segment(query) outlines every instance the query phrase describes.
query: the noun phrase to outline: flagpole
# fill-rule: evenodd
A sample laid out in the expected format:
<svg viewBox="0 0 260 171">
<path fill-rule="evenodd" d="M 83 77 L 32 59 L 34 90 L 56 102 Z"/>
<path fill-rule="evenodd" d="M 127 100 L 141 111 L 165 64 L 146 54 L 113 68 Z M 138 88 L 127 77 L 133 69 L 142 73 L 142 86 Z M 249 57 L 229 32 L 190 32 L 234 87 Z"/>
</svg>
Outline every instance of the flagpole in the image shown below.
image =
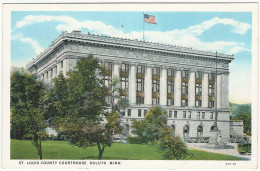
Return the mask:
<svg viewBox="0 0 260 171">
<path fill-rule="evenodd" d="M 142 18 L 143 22 L 143 41 L 145 41 L 144 38 L 144 11 L 143 13 L 143 20 Z"/>
</svg>

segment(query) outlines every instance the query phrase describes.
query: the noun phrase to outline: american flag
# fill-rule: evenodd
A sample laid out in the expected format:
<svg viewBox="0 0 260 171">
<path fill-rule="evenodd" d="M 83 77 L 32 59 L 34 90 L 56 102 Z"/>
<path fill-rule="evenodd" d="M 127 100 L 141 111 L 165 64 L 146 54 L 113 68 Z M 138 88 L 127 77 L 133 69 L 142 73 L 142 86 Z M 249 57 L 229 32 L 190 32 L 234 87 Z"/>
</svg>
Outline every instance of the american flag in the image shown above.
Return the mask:
<svg viewBox="0 0 260 171">
<path fill-rule="evenodd" d="M 153 24 L 157 24 L 155 16 L 150 15 L 146 14 L 144 14 L 144 21 L 147 23 Z"/>
</svg>

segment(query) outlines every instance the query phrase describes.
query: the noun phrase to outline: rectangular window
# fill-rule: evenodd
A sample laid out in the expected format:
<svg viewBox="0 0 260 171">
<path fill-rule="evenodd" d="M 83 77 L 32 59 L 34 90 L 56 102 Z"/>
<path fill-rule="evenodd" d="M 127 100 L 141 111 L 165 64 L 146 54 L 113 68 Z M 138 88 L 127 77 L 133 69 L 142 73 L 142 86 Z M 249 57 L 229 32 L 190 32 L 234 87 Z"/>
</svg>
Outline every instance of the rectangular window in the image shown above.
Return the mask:
<svg viewBox="0 0 260 171">
<path fill-rule="evenodd" d="M 144 118 L 146 116 L 147 110 L 144 110 Z"/>
<path fill-rule="evenodd" d="M 197 119 L 200 119 L 200 112 L 197 112 Z"/>
<path fill-rule="evenodd" d="M 182 73 L 182 78 L 188 78 L 188 71 L 187 70 L 183 70 Z"/>
<path fill-rule="evenodd" d="M 160 75 L 160 68 L 158 67 L 154 67 L 152 73 L 154 75 Z"/>
<path fill-rule="evenodd" d="M 63 61 L 61 61 L 61 68 L 63 68 Z"/>
<path fill-rule="evenodd" d="M 128 117 L 131 117 L 131 109 L 128 109 Z"/>
<path fill-rule="evenodd" d="M 136 96 L 136 103 L 139 104 L 144 104 L 144 97 L 140 96 Z"/>
<path fill-rule="evenodd" d="M 213 119 L 213 112 L 211 112 L 210 115 L 210 119 Z"/>
<path fill-rule="evenodd" d="M 205 112 L 202 112 L 202 119 L 205 119 Z"/>
<path fill-rule="evenodd" d="M 159 67 L 156 67 L 152 68 L 152 91 L 153 95 L 152 102 L 153 105 L 159 105 L 160 101 L 159 95 L 160 91 L 160 69 Z"/>
<path fill-rule="evenodd" d="M 169 111 L 169 118 L 172 118 L 172 111 Z"/>
<path fill-rule="evenodd" d="M 144 91 L 144 79 L 137 78 L 137 91 Z"/>
<path fill-rule="evenodd" d="M 107 88 L 110 90 L 112 89 L 112 63 L 110 62 L 104 62 L 104 67 L 103 65 L 104 69 L 104 82 Z"/>
<path fill-rule="evenodd" d="M 138 109 L 138 117 L 141 117 L 141 113 L 142 113 L 141 109 Z"/>
<path fill-rule="evenodd" d="M 167 103 L 167 105 L 174 105 L 174 99 L 168 98 Z"/>
<path fill-rule="evenodd" d="M 129 65 L 127 64 L 122 63 L 121 66 L 121 71 L 124 72 L 129 72 Z"/>
<path fill-rule="evenodd" d="M 174 69 L 169 69 L 167 70 L 168 74 L 169 77 L 173 77 L 174 75 Z"/>
<path fill-rule="evenodd" d="M 188 114 L 188 119 L 191 119 L 191 111 L 189 111 Z"/>
<path fill-rule="evenodd" d="M 167 82 L 167 94 L 168 92 L 167 97 L 167 105 L 174 105 L 174 69 L 167 69 L 167 77 L 168 75 Z"/>
<path fill-rule="evenodd" d="M 107 70 L 112 71 L 112 62 L 104 62 L 104 69 Z"/>
<path fill-rule="evenodd" d="M 153 93 L 159 93 L 160 91 L 160 80 L 152 80 L 152 89 Z"/>
<path fill-rule="evenodd" d="M 188 83 L 184 82 L 182 82 L 182 95 L 188 95 Z"/>
<path fill-rule="evenodd" d="M 174 111 L 174 118 L 177 118 L 177 111 Z"/>
<path fill-rule="evenodd" d="M 152 97 L 152 104 L 155 105 L 159 105 L 160 101 L 160 98 L 158 98 L 154 97 L 153 99 Z"/>
<path fill-rule="evenodd" d="M 195 85 L 195 91 L 197 96 L 201 96 L 202 94 L 202 85 L 197 83 Z"/>
<path fill-rule="evenodd" d="M 168 83 L 167 90 L 168 94 L 174 94 L 174 81 L 168 81 Z"/>
<path fill-rule="evenodd" d="M 136 103 L 139 104 L 144 104 L 144 95 L 143 97 L 144 91 L 144 79 L 145 67 L 141 65 L 138 65 L 137 68 L 137 73 L 136 82 L 137 90 Z"/>
<path fill-rule="evenodd" d="M 202 72 L 201 71 L 197 71 L 196 73 L 195 71 L 195 75 L 196 79 L 197 79 L 201 80 L 202 78 Z"/>
<path fill-rule="evenodd" d="M 124 91 L 129 91 L 128 90 L 129 88 L 129 77 L 128 79 L 129 75 L 129 65 L 127 64 L 122 63 L 121 65 L 120 74 L 121 89 Z M 127 94 L 124 92 L 124 96 L 125 95 Z"/>
<path fill-rule="evenodd" d="M 214 92 L 215 94 L 215 86 L 210 84 L 209 85 L 209 95 L 210 97 L 214 97 L 215 96 Z"/>
<path fill-rule="evenodd" d="M 188 106 L 188 100 L 182 99 L 181 102 L 182 107 L 184 107 Z"/>
<path fill-rule="evenodd" d="M 215 80 L 215 73 L 210 73 L 209 76 L 209 80 Z"/>
<path fill-rule="evenodd" d="M 128 77 L 121 77 L 121 89 L 125 91 L 129 89 L 129 84 Z"/>
<path fill-rule="evenodd" d="M 209 101 L 208 107 L 210 108 L 214 108 L 214 101 Z"/>
<path fill-rule="evenodd" d="M 51 70 L 51 77 L 53 77 L 53 67 Z"/>
<path fill-rule="evenodd" d="M 195 103 L 196 108 L 197 107 L 201 107 L 202 101 L 200 100 L 196 100 Z"/>
<path fill-rule="evenodd" d="M 137 68 L 137 73 L 141 73 L 144 74 L 145 72 L 145 67 L 141 65 L 138 65 Z"/>
<path fill-rule="evenodd" d="M 183 111 L 183 118 L 186 119 L 186 111 Z"/>
<path fill-rule="evenodd" d="M 48 80 L 49 73 L 48 75 L 48 70 L 47 72 L 47 76 L 46 74 L 47 78 Z"/>
</svg>

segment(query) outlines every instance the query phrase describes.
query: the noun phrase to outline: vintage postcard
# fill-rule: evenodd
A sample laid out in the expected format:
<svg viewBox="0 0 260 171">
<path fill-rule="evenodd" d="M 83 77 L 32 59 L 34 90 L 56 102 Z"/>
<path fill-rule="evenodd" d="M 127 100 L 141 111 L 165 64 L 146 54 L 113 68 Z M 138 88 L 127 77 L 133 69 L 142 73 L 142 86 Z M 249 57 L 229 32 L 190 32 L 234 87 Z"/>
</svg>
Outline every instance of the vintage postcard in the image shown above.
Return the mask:
<svg viewBox="0 0 260 171">
<path fill-rule="evenodd" d="M 258 122 L 258 19 L 258 3 L 103 3 L 61 4 L 7 4 L 3 5 L 3 23 L 2 104 L 2 168 L 30 168 L 143 169 L 256 169 L 258 165 Z"/>
</svg>

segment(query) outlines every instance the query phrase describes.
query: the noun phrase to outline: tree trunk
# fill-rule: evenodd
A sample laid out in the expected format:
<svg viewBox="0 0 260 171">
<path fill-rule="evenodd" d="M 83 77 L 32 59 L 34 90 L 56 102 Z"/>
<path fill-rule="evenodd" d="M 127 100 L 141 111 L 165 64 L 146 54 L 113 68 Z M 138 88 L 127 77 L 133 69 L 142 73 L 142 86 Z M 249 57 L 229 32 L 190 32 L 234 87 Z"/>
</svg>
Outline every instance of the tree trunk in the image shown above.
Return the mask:
<svg viewBox="0 0 260 171">
<path fill-rule="evenodd" d="M 101 146 L 98 142 L 97 144 L 99 152 L 98 159 L 98 160 L 102 159 L 102 157 L 104 150 L 104 145 L 101 149 Z"/>
<path fill-rule="evenodd" d="M 38 141 L 38 147 L 37 147 L 39 158 L 40 156 L 40 160 L 42 160 L 42 149 L 41 142 L 41 138 L 39 136 Z"/>
</svg>

